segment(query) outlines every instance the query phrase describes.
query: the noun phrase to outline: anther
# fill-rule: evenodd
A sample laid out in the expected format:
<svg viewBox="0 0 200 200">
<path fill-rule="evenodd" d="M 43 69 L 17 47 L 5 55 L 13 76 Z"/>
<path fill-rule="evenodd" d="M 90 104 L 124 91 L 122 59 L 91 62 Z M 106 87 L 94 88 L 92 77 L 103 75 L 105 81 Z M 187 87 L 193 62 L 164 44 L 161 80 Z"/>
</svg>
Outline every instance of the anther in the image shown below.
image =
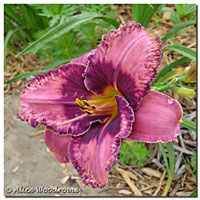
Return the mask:
<svg viewBox="0 0 200 200">
<path fill-rule="evenodd" d="M 90 115 L 91 113 L 92 115 L 92 110 L 91 112 L 89 108 L 96 109 L 96 106 L 94 105 L 90 105 L 87 100 L 86 97 L 82 96 L 81 95 L 80 99 L 76 98 L 76 102 L 81 110 Z"/>
<path fill-rule="evenodd" d="M 83 103 L 87 106 L 90 106 L 87 100 L 83 100 L 82 98 Z"/>
<path fill-rule="evenodd" d="M 93 109 L 96 109 L 96 106 L 94 105 L 89 106 Z"/>
<path fill-rule="evenodd" d="M 75 100 L 79 107 L 82 108 L 84 107 L 84 105 L 82 101 L 80 101 L 77 97 L 76 100 Z"/>
<path fill-rule="evenodd" d="M 79 108 L 83 111 L 85 111 L 86 108 L 82 107 L 79 106 Z"/>
<path fill-rule="evenodd" d="M 93 113 L 89 110 L 87 109 L 83 111 L 90 115 Z"/>
<path fill-rule="evenodd" d="M 81 95 L 81 100 L 86 100 L 87 101 L 86 97 L 82 96 Z"/>
</svg>

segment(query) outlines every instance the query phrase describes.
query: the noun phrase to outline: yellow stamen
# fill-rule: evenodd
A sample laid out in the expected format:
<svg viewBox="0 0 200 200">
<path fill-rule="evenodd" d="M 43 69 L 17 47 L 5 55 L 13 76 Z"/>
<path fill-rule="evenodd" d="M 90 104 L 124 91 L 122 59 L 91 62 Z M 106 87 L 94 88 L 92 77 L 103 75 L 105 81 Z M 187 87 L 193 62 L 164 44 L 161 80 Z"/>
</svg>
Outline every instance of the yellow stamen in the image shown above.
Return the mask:
<svg viewBox="0 0 200 200">
<path fill-rule="evenodd" d="M 87 98 L 83 96 L 79 97 L 81 98 L 76 98 L 75 101 L 80 108 L 81 111 L 86 112 L 82 115 L 64 122 L 58 123 L 57 124 L 57 125 L 61 125 L 68 124 L 75 121 L 79 120 L 89 115 L 95 116 L 99 116 L 104 115 L 109 116 L 108 122 L 109 121 L 113 119 L 117 116 L 118 112 L 117 107 L 117 102 L 115 96 L 116 95 L 121 95 L 120 93 L 110 86 L 104 90 L 104 91 L 103 95 L 91 95 L 88 101 Z"/>
<path fill-rule="evenodd" d="M 84 105 L 82 101 L 77 98 L 75 99 L 77 100 L 75 100 L 78 105 L 82 108 L 84 107 Z"/>
<path fill-rule="evenodd" d="M 90 115 L 91 114 L 93 113 L 90 111 L 91 110 L 86 109 L 83 111 Z"/>
<path fill-rule="evenodd" d="M 91 105 L 89 106 L 93 109 L 96 109 L 96 106 L 95 105 Z"/>
<path fill-rule="evenodd" d="M 83 100 L 87 100 L 86 97 L 82 96 L 81 97 L 82 102 Z"/>
<path fill-rule="evenodd" d="M 90 111 L 90 108 L 95 109 L 96 109 L 96 106 L 94 105 L 90 105 L 86 98 L 87 97 L 81 96 L 81 98 L 80 99 L 76 98 L 76 102 L 82 111 L 86 112 L 88 114 L 92 114 L 92 111 Z"/>
<path fill-rule="evenodd" d="M 83 100 L 82 98 L 83 103 L 87 106 L 90 106 L 87 100 Z"/>
</svg>

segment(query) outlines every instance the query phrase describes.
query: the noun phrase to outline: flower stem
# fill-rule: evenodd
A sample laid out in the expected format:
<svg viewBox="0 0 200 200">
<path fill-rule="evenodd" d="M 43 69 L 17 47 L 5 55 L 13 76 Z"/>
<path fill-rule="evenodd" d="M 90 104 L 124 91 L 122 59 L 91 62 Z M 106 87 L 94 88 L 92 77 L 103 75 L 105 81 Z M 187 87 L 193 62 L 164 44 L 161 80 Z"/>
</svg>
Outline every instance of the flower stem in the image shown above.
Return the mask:
<svg viewBox="0 0 200 200">
<path fill-rule="evenodd" d="M 180 77 L 172 79 L 172 80 L 165 85 L 159 88 L 154 88 L 155 90 L 159 92 L 163 92 L 164 90 L 173 89 L 173 88 L 175 85 L 175 84 L 180 82 L 183 81 L 184 77 L 182 76 L 180 76 Z"/>
</svg>

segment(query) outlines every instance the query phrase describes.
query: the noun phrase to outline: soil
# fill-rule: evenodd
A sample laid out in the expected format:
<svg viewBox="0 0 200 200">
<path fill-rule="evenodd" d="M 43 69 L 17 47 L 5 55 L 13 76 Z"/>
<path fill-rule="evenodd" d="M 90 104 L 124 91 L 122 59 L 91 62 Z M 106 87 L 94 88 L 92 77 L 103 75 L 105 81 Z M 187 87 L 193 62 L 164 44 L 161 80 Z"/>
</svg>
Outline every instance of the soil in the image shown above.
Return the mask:
<svg viewBox="0 0 200 200">
<path fill-rule="evenodd" d="M 76 172 L 71 164 L 61 165 L 56 161 L 53 155 L 47 153 L 47 149 L 43 139 L 43 134 L 33 137 L 29 137 L 30 133 L 36 132 L 42 129 L 35 129 L 27 125 L 28 124 L 17 119 L 16 114 L 18 110 L 18 106 L 19 96 L 12 95 L 5 97 L 4 116 L 5 121 L 4 122 L 5 133 L 4 140 L 4 170 L 4 178 L 5 196 L 87 196 L 107 196 L 106 192 L 101 192 L 101 189 L 94 189 L 90 187 L 84 187 L 84 193 L 80 188 L 76 181 L 77 180 L 81 181 Z M 71 175 L 70 179 L 68 180 L 66 184 L 61 184 L 61 178 L 62 180 L 66 173 Z M 50 193 L 52 192 L 46 193 L 45 188 L 50 190 L 53 189 L 57 189 L 57 186 L 60 190 L 64 187 L 63 192 Z M 44 192 L 42 193 L 32 191 L 38 187 L 44 188 Z M 70 193 L 70 189 L 74 189 L 74 193 Z M 11 193 L 9 189 L 13 189 Z M 29 191 L 29 193 L 24 191 Z"/>
</svg>

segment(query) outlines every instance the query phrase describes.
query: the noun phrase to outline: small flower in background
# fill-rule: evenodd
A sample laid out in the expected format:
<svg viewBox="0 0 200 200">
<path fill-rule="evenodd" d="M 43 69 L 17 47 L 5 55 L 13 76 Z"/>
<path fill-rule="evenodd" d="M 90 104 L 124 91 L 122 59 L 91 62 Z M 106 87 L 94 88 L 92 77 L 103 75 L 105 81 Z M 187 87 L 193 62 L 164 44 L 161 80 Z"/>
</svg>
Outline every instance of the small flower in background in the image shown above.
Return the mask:
<svg viewBox="0 0 200 200">
<path fill-rule="evenodd" d="M 182 87 L 175 87 L 174 90 L 179 96 L 185 97 L 193 99 L 195 95 L 195 91 L 193 89 Z"/>
<path fill-rule="evenodd" d="M 184 72 L 184 82 L 191 83 L 196 83 L 196 75 L 197 77 L 196 72 L 196 63 L 195 63 L 191 66 L 186 68 Z"/>
<path fill-rule="evenodd" d="M 83 56 L 73 60 L 68 64 L 40 75 L 38 75 L 27 84 L 20 97 L 20 104 L 21 110 L 18 114 L 19 118 L 28 122 L 30 126 L 37 127 L 41 125 L 46 125 L 45 136 L 45 143 L 52 153 L 53 152 L 58 161 L 63 163 L 71 161 L 81 177 L 83 177 L 85 184 L 90 184 L 94 187 L 102 187 L 106 185 L 108 181 L 108 172 L 112 167 L 117 156 L 121 143 L 120 139 L 127 137 L 133 140 L 145 142 L 166 142 L 175 140 L 180 131 L 180 123 L 182 115 L 182 109 L 180 105 L 177 101 L 166 95 L 155 91 L 150 91 L 150 85 L 157 73 L 156 70 L 160 62 L 161 56 L 161 40 L 153 38 L 149 36 L 141 25 L 134 22 L 129 22 L 128 24 L 120 26 L 118 30 L 111 30 L 108 34 L 104 36 L 100 44 L 96 50 L 92 50 Z"/>
<path fill-rule="evenodd" d="M 187 88 L 187 86 L 175 86 L 175 83 L 177 83 L 181 81 L 188 83 L 195 83 L 196 81 L 196 64 L 195 62 L 192 66 L 188 67 L 186 67 L 183 74 L 177 78 L 172 80 L 171 83 L 172 87 L 170 88 L 177 93 L 176 94 L 180 95 L 179 96 L 190 98 L 194 98 L 195 94 L 195 90 L 192 88 Z"/>
</svg>

